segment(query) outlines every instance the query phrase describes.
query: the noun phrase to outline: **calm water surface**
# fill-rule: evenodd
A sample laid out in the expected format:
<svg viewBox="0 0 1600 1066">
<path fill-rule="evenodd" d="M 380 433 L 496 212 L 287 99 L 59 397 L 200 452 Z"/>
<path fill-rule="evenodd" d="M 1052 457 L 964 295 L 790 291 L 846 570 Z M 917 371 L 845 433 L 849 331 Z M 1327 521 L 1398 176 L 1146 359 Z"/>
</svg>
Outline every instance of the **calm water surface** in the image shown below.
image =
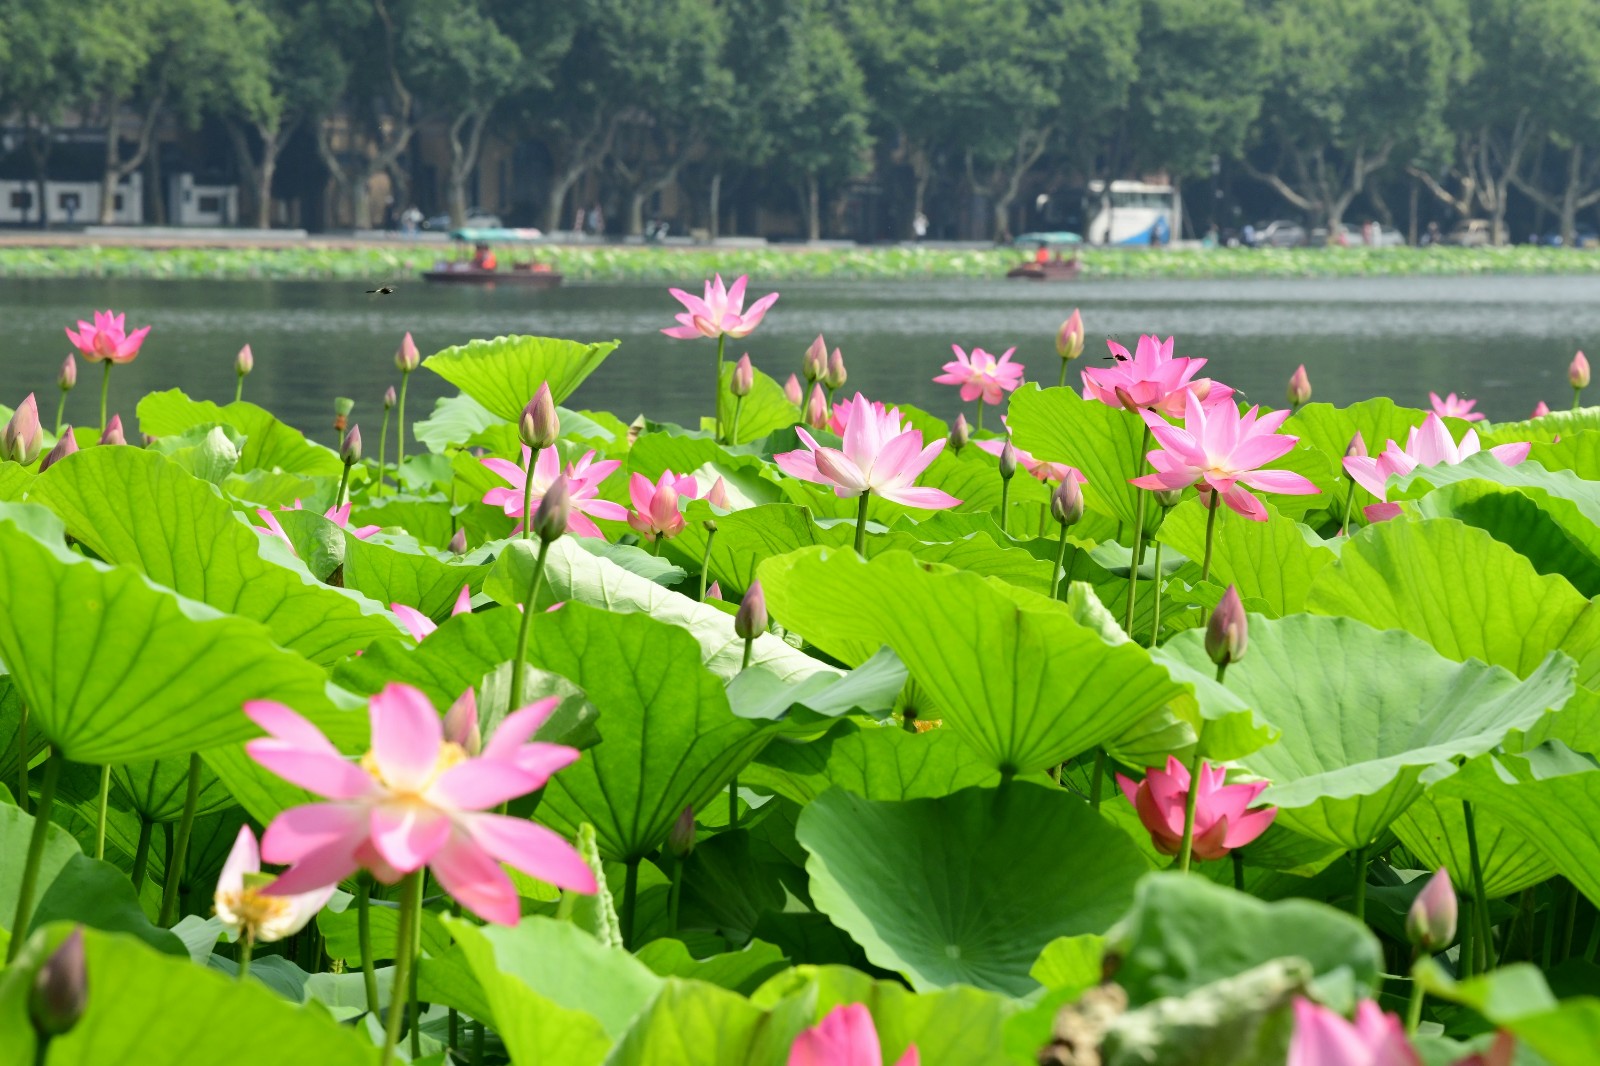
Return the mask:
<svg viewBox="0 0 1600 1066">
<path fill-rule="evenodd" d="M 781 380 L 798 367 L 803 349 L 819 331 L 846 354 L 852 391 L 913 403 L 950 418 L 958 409 L 955 390 L 931 383 L 953 342 L 998 352 L 1014 344 L 1032 376 L 1053 384 L 1060 371 L 1052 334 L 1072 306 L 1081 306 L 1091 339 L 1089 359 L 1103 354 L 1102 336 L 1116 335 L 1131 347 L 1140 331 L 1177 335 L 1179 353 L 1211 360 L 1206 371 L 1268 404 L 1282 404 L 1284 383 L 1297 364 L 1307 364 L 1317 399 L 1342 404 L 1382 394 L 1408 404 L 1425 404 L 1428 389 L 1474 395 L 1493 420 L 1523 419 L 1541 398 L 1558 409 L 1569 402 L 1564 368 L 1576 348 L 1600 346 L 1600 281 L 1586 278 L 1520 277 L 1035 283 L 1002 281 L 790 282 L 758 331 L 729 353 L 748 350 L 758 366 Z M 333 396 L 354 397 L 358 423 L 378 420 L 382 390 L 399 379 L 391 357 L 404 331 L 411 330 L 424 354 L 476 337 L 526 332 L 586 340 L 620 339 L 623 343 L 568 404 L 684 422 L 707 410 L 712 343 L 674 341 L 658 333 L 679 307 L 662 285 L 574 285 L 548 292 L 435 287 L 403 282 L 392 297 L 367 296 L 358 282 L 0 280 L 0 402 L 9 405 L 37 390 L 46 419 L 54 415 L 56 367 L 69 347 L 61 329 L 96 308 L 127 310 L 130 324 L 155 326 L 138 360 L 113 372 L 112 406 L 130 421 L 137 398 L 147 391 L 174 387 L 224 403 L 233 396 L 233 354 L 248 341 L 257 362 L 245 395 L 320 438 L 328 440 Z M 68 419 L 92 423 L 97 417 L 98 370 L 84 365 Z M 410 412 L 420 418 L 449 387 L 425 370 L 412 380 Z"/>
</svg>

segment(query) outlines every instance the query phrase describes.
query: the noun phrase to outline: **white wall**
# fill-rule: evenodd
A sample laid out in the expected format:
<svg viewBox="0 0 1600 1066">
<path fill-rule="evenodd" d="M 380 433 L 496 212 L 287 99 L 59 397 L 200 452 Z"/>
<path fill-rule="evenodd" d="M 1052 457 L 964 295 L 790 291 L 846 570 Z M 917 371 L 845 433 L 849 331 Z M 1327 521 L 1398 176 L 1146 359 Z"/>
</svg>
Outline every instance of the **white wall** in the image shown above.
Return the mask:
<svg viewBox="0 0 1600 1066">
<path fill-rule="evenodd" d="M 99 182 L 72 182 L 51 180 L 46 183 L 46 200 L 51 223 L 86 225 L 98 223 L 101 188 Z M 0 223 L 37 223 L 40 217 L 36 206 L 37 186 L 33 181 L 0 180 Z M 143 222 L 142 175 L 134 173 L 116 187 L 120 205 L 114 212 L 114 220 L 121 224 L 139 224 Z M 77 203 L 76 209 L 70 212 L 65 205 L 75 196 Z"/>
</svg>

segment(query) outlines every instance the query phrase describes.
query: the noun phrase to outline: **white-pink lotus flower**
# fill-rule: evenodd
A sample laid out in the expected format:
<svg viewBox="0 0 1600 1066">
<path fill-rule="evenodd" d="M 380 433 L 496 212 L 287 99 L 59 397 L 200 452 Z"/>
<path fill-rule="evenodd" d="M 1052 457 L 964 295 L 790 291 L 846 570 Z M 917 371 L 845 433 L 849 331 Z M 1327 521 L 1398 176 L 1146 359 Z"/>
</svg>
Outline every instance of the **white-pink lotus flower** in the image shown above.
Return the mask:
<svg viewBox="0 0 1600 1066">
<path fill-rule="evenodd" d="M 398 618 L 413 638 L 419 643 L 438 628 L 438 624 L 415 608 L 398 603 L 391 603 L 390 609 Z M 471 594 L 469 585 L 463 585 L 453 606 L 451 613 L 451 617 L 471 612 Z"/>
<path fill-rule="evenodd" d="M 736 338 L 745 337 L 757 327 L 767 311 L 778 299 L 779 294 L 771 293 L 755 301 L 747 311 L 743 306 L 748 276 L 741 276 L 729 287 L 725 287 L 719 274 L 705 284 L 703 299 L 675 288 L 668 290 L 687 310 L 674 316 L 681 325 L 661 330 L 666 335 L 677 339 L 714 338 L 725 335 Z"/>
<path fill-rule="evenodd" d="M 144 326 L 131 333 L 126 332 L 125 323 L 126 315 L 107 310 L 93 312 L 93 324 L 79 320 L 76 335 L 69 327 L 66 332 L 69 339 L 82 355 L 91 362 L 108 361 L 112 363 L 129 363 L 137 356 L 143 341 L 152 327 Z"/>
<path fill-rule="evenodd" d="M 1350 477 L 1380 500 L 1385 500 L 1386 483 L 1390 477 L 1409 474 L 1419 466 L 1455 465 L 1482 449 L 1476 430 L 1469 428 L 1459 444 L 1455 443 L 1439 415 L 1429 413 L 1420 427 L 1412 427 L 1403 450 L 1393 439 L 1388 440 L 1384 452 L 1375 457 L 1353 455 L 1343 458 L 1344 468 Z M 1489 448 L 1489 453 L 1508 466 L 1519 464 L 1526 459 L 1531 448 L 1531 442 L 1514 442 Z M 1384 511 L 1385 517 L 1392 517 L 1392 513 Z"/>
<path fill-rule="evenodd" d="M 242 827 L 219 875 L 214 894 L 214 905 L 219 920 L 235 939 L 245 938 L 255 943 L 276 942 L 299 931 L 325 906 L 337 886 L 333 883 L 298 895 L 270 894 L 256 876 L 262 871 L 257 841 L 250 827 L 246 825 Z"/>
<path fill-rule="evenodd" d="M 621 521 L 627 519 L 627 510 L 619 504 L 597 498 L 599 485 L 622 464 L 619 460 L 594 461 L 595 452 L 591 449 L 575 462 L 568 465 L 565 473 L 571 506 L 567 530 L 575 535 L 599 538 L 603 535 L 590 517 Z M 497 458 L 482 458 L 481 463 L 510 483 L 510 488 L 493 488 L 484 493 L 483 502 L 492 506 L 500 506 L 508 517 L 522 518 L 526 483 L 526 467 L 532 451 L 525 444 L 522 448 L 522 466 Z M 546 492 L 562 473 L 559 456 L 554 448 L 541 449 L 534 466 L 531 505 L 535 510 Z M 520 521 L 514 531 L 522 529 Z"/>
<path fill-rule="evenodd" d="M 974 348 L 970 355 L 958 345 L 952 344 L 952 349 L 957 358 L 943 365 L 944 373 L 932 379 L 936 383 L 959 386 L 961 401 L 969 402 L 981 397 L 983 404 L 999 405 L 1005 394 L 1014 390 L 1022 384 L 1025 368 L 1023 364 L 1010 362 L 1016 348 L 1008 348 L 999 358 L 980 348 Z"/>
<path fill-rule="evenodd" d="M 1203 358 L 1173 357 L 1174 337 L 1162 341 L 1151 335 L 1141 335 L 1134 355 L 1117 342 L 1107 339 L 1107 345 L 1114 359 L 1110 365 L 1082 370 L 1085 399 L 1097 400 L 1111 407 L 1122 408 L 1124 403 L 1117 391 L 1125 392 L 1139 408 L 1157 410 L 1173 418 L 1185 416 L 1187 394 L 1194 393 L 1208 409 L 1231 403 L 1233 389 L 1210 379 L 1193 376 L 1208 362 Z"/>
<path fill-rule="evenodd" d="M 942 509 L 957 506 L 961 501 L 937 488 L 914 486 L 914 481 L 942 451 L 947 440 L 943 437 L 924 447 L 921 431 L 903 427 L 899 409 L 875 410 L 871 402 L 859 393 L 844 406 L 850 406 L 841 450 L 819 445 L 804 428 L 795 428 L 806 448 L 773 456 L 782 471 L 802 480 L 831 487 L 840 498 L 853 498 L 869 492 L 901 505 L 929 509 Z"/>
<path fill-rule="evenodd" d="M 1469 421 L 1484 421 L 1484 414 L 1473 410 L 1477 401 L 1458 396 L 1453 392 L 1442 398 L 1436 393 L 1430 391 L 1429 396 L 1433 412 L 1441 417 L 1454 417 Z"/>
</svg>

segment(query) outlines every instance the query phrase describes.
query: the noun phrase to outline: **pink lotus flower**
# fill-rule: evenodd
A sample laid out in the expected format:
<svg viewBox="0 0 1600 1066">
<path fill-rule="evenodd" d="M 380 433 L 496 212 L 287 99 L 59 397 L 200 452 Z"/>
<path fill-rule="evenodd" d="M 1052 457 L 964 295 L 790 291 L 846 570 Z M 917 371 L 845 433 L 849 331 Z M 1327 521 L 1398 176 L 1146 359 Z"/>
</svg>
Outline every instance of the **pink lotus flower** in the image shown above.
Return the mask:
<svg viewBox="0 0 1600 1066">
<path fill-rule="evenodd" d="M 745 337 L 757 327 L 768 309 L 776 302 L 779 294 L 773 293 L 756 300 L 747 311 L 742 308 L 748 277 L 742 275 L 729 287 L 725 288 L 719 274 L 705 284 L 704 298 L 699 298 L 676 288 L 668 290 L 687 310 L 674 316 L 681 325 L 661 330 L 665 335 L 679 339 L 714 338 L 724 335 L 739 338 Z"/>
<path fill-rule="evenodd" d="M 415 641 L 420 642 L 437 629 L 438 625 L 417 609 L 398 603 L 391 603 L 390 609 L 399 619 Z M 463 585 L 451 611 L 451 617 L 471 612 L 471 594 L 469 585 Z"/>
<path fill-rule="evenodd" d="M 600 484 L 622 464 L 619 460 L 594 461 L 595 452 L 590 450 L 574 463 L 568 465 L 565 473 L 571 504 L 568 531 L 578 536 L 600 538 L 602 533 L 589 516 L 610 520 L 625 520 L 628 515 L 626 508 L 616 503 L 596 498 Z M 525 469 L 532 451 L 525 445 L 521 448 L 523 466 L 498 458 L 481 458 L 482 464 L 510 483 L 511 488 L 494 488 L 485 493 L 483 502 L 492 506 L 500 506 L 508 517 L 522 518 L 526 482 Z M 554 448 L 541 449 L 534 467 L 531 506 L 535 508 L 557 478 L 562 475 L 559 458 Z M 522 530 L 520 521 L 514 532 Z"/>
<path fill-rule="evenodd" d="M 1440 417 L 1455 417 L 1470 421 L 1481 421 L 1486 417 L 1480 412 L 1473 412 L 1477 400 L 1460 398 L 1453 392 L 1441 399 L 1437 393 L 1430 392 L 1429 396 L 1433 412 Z"/>
<path fill-rule="evenodd" d="M 791 373 L 784 385 L 784 393 L 787 400 L 798 407 L 804 400 L 804 395 L 799 381 L 796 375 Z"/>
<path fill-rule="evenodd" d="M 1551 411 L 1547 404 L 1541 400 L 1537 404 L 1530 417 L 1531 418 L 1539 418 L 1549 415 Z"/>
<path fill-rule="evenodd" d="M 644 474 L 635 473 L 630 477 L 629 494 L 635 510 L 627 515 L 629 526 L 644 539 L 655 540 L 658 536 L 670 539 L 682 532 L 685 523 L 679 508 L 680 499 L 696 499 L 700 493 L 694 476 L 676 474 L 665 470 L 656 484 L 652 484 Z"/>
<path fill-rule="evenodd" d="M 352 506 L 349 501 L 343 505 L 330 508 L 324 512 L 324 517 L 343 529 L 350 532 L 359 539 L 365 540 L 377 533 L 382 527 L 375 525 L 371 525 L 350 529 L 349 522 Z M 258 532 L 281 539 L 293 549 L 292 542 L 276 517 L 269 509 L 261 508 L 256 511 L 265 524 L 265 528 L 259 528 Z M 301 499 L 296 499 L 292 506 L 280 507 L 279 511 L 296 511 L 304 509 Z"/>
<path fill-rule="evenodd" d="M 1351 478 L 1379 499 L 1384 501 L 1387 481 L 1392 476 L 1409 474 L 1419 466 L 1454 465 L 1482 450 L 1476 430 L 1468 428 L 1458 446 L 1453 440 L 1439 415 L 1429 413 L 1421 426 L 1410 429 L 1405 448 L 1401 449 L 1393 439 L 1388 440 L 1384 452 L 1377 457 L 1349 456 L 1343 459 L 1344 468 Z M 1508 466 L 1517 465 L 1527 458 L 1532 442 L 1514 442 L 1490 448 L 1488 452 Z"/>
<path fill-rule="evenodd" d="M 477 758 L 444 737 L 441 718 L 419 689 L 392 683 L 369 701 L 372 749 L 356 763 L 344 757 L 312 723 L 284 705 L 268 701 L 246 702 L 244 712 L 270 736 L 246 743 L 247 754 L 270 771 L 331 801 L 287 809 L 273 820 L 262 839 L 263 858 L 292 865 L 267 891 L 276 895 L 294 895 L 337 883 L 363 867 L 388 884 L 426 865 L 452 897 L 488 921 L 514 925 L 520 916 L 517 892 L 500 862 L 557 886 L 586 894 L 597 890 L 593 875 L 576 850 L 559 835 L 530 821 L 487 812 L 506 801 L 541 788 L 552 774 L 575 761 L 580 753 L 569 747 L 527 741 L 557 707 L 558 698 L 545 699 L 507 715 Z"/>
<path fill-rule="evenodd" d="M 1085 333 L 1079 309 L 1075 308 L 1067 320 L 1063 322 L 1056 335 L 1056 350 L 1063 360 L 1069 361 L 1081 355 L 1084 349 Z"/>
<path fill-rule="evenodd" d="M 116 314 L 108 310 L 93 312 L 93 324 L 79 320 L 77 334 L 69 328 L 65 331 L 72 343 L 85 358 L 92 362 L 109 361 L 113 363 L 127 363 L 134 359 L 151 327 L 145 325 L 128 335 L 125 328 L 125 314 Z"/>
<path fill-rule="evenodd" d="M 869 491 L 898 504 L 927 509 L 941 509 L 957 506 L 961 501 L 938 489 L 913 486 L 914 481 L 940 453 L 947 442 L 943 437 L 924 448 L 921 431 L 902 427 L 899 409 L 877 410 L 859 393 L 843 406 L 850 406 L 841 451 L 819 445 L 803 428 L 795 430 L 807 448 L 777 455 L 773 458 L 782 471 L 802 480 L 832 487 L 839 498 L 853 498 Z"/>
<path fill-rule="evenodd" d="M 258 943 L 274 942 L 298 932 L 325 906 L 336 887 L 336 882 L 298 895 L 270 894 L 249 875 L 260 875 L 261 863 L 256 838 L 250 827 L 241 826 L 235 842 L 219 875 L 214 894 L 214 906 L 221 923 L 236 939 L 245 938 Z"/>
<path fill-rule="evenodd" d="M 825 427 L 816 428 L 826 428 L 842 438 L 846 431 L 850 414 L 853 409 L 851 404 L 841 403 L 835 405 Z M 877 416 L 882 417 L 886 411 L 885 405 L 879 401 L 871 401 L 870 406 Z"/>
<path fill-rule="evenodd" d="M 859 1002 L 836 1006 L 815 1026 L 802 1032 L 791 1047 L 787 1066 L 882 1066 L 882 1052 L 872 1017 L 867 1007 Z M 916 1046 L 912 1043 L 894 1066 L 919 1066 L 920 1056 Z"/>
<path fill-rule="evenodd" d="M 952 344 L 956 359 L 943 365 L 944 373 L 932 379 L 936 383 L 959 386 L 961 401 L 966 402 L 981 398 L 984 403 L 998 405 L 1006 393 L 1015 390 L 1023 382 L 1024 364 L 1010 362 L 1016 348 L 1010 348 L 997 358 L 981 348 L 974 348 L 969 356 L 960 346 Z"/>
<path fill-rule="evenodd" d="M 1295 1026 L 1287 1061 L 1289 1066 L 1421 1066 L 1420 1058 L 1408 1042 L 1399 1017 L 1384 1012 L 1374 1001 L 1364 1000 L 1358 1005 L 1355 1022 L 1351 1023 L 1337 1013 L 1301 997 L 1294 1001 Z"/>
<path fill-rule="evenodd" d="M 1208 860 L 1219 858 L 1259 837 L 1273 823 L 1278 809 L 1271 807 L 1248 809 L 1266 787 L 1267 783 L 1224 785 L 1226 770 L 1222 767 L 1211 767 L 1202 760 L 1194 820 L 1192 849 L 1195 859 Z M 1137 783 L 1119 773 L 1117 779 L 1159 852 L 1175 856 L 1180 849 L 1191 777 L 1187 767 L 1170 755 L 1165 770 L 1149 769 L 1142 781 Z"/>
<path fill-rule="evenodd" d="M 1113 365 L 1082 370 L 1084 397 L 1121 409 L 1125 405 L 1117 393 L 1119 389 L 1127 393 L 1138 407 L 1157 410 L 1171 417 L 1183 417 L 1186 407 L 1186 393 L 1193 392 L 1209 408 L 1230 405 L 1233 389 L 1209 379 L 1193 377 L 1208 361 L 1203 358 L 1172 357 L 1174 338 L 1161 341 L 1155 336 L 1141 335 L 1134 355 L 1130 355 L 1125 347 L 1108 339 L 1107 344 L 1114 358 Z"/>
<path fill-rule="evenodd" d="M 1040 461 L 1024 450 L 1017 448 L 1013 445 L 1016 457 L 1026 471 L 1041 482 L 1058 484 L 1068 477 L 1081 486 L 1087 482 L 1080 470 L 1066 464 Z M 997 457 L 1001 455 L 1008 438 L 990 438 L 972 442 L 980 449 Z"/>
<path fill-rule="evenodd" d="M 1149 409 L 1140 412 L 1161 448 L 1147 455 L 1156 472 L 1131 480 L 1138 487 L 1156 490 L 1182 489 L 1200 481 L 1221 494 L 1223 503 L 1246 518 L 1264 521 L 1268 515 L 1258 499 L 1246 487 L 1281 494 L 1314 494 L 1321 491 L 1307 479 L 1290 471 L 1268 470 L 1260 468 L 1290 452 L 1299 438 L 1276 433 L 1291 412 L 1282 409 L 1260 417 L 1256 406 L 1241 416 L 1232 402 L 1207 406 L 1191 391 L 1186 393 L 1184 429 L 1173 426 Z"/>
</svg>

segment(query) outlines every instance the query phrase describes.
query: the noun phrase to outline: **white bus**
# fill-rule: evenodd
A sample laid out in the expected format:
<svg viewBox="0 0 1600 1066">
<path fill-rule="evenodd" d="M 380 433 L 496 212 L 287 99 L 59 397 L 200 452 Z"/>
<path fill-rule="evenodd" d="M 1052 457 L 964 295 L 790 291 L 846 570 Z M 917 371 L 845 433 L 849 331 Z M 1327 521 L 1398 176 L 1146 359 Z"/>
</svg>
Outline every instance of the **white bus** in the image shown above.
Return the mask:
<svg viewBox="0 0 1600 1066">
<path fill-rule="evenodd" d="M 1180 191 L 1172 185 L 1116 180 L 1111 183 L 1108 195 L 1103 181 L 1092 181 L 1088 187 L 1086 214 L 1090 219 L 1085 231 L 1086 242 L 1091 244 L 1145 245 L 1170 243 L 1180 233 L 1182 204 Z"/>
</svg>

